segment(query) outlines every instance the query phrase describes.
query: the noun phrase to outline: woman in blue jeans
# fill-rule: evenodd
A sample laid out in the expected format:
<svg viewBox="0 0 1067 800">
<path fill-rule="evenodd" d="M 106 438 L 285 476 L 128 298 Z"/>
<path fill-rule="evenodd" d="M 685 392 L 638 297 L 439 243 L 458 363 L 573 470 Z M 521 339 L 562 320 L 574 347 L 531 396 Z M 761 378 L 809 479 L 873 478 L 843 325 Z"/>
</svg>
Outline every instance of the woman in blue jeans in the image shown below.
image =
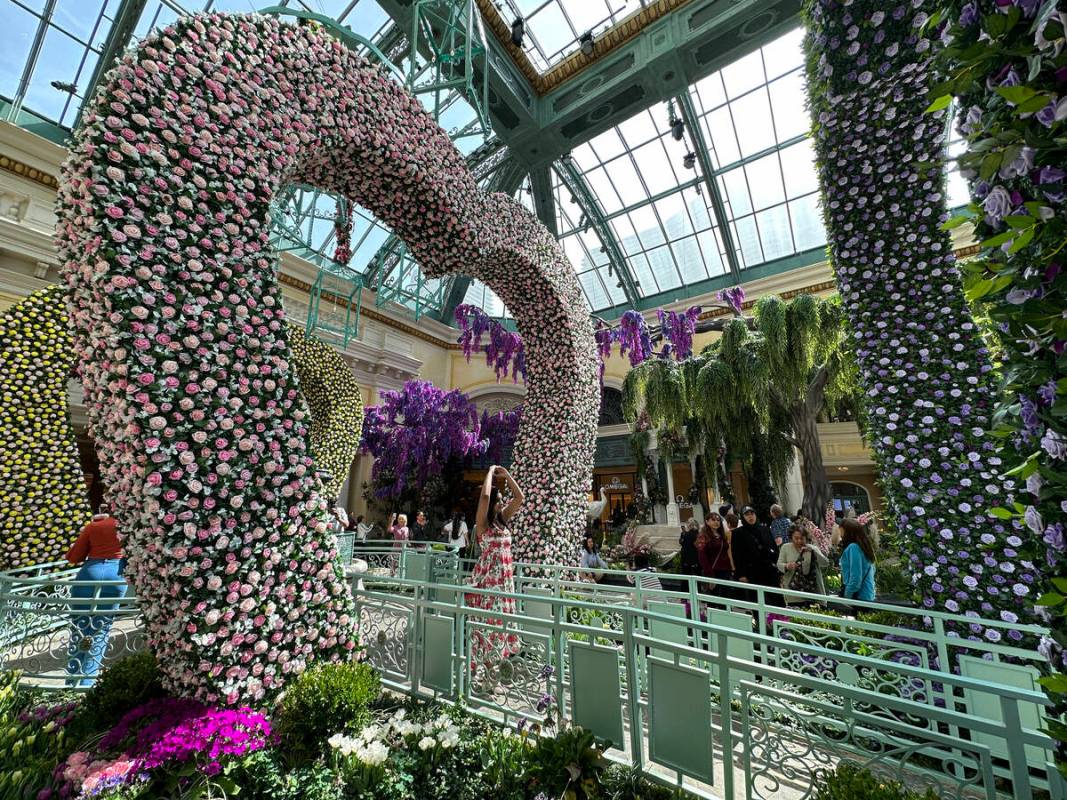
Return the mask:
<svg viewBox="0 0 1067 800">
<path fill-rule="evenodd" d="M 106 651 L 114 614 L 119 604 L 100 601 L 125 597 L 128 586 L 124 583 L 92 583 L 121 581 L 124 567 L 121 544 L 118 540 L 116 519 L 106 514 L 98 514 L 84 527 L 75 543 L 68 552 L 66 558 L 72 565 L 81 565 L 71 589 L 71 610 L 82 613 L 73 618 L 67 670 L 70 685 L 92 686 Z M 91 602 L 76 602 L 80 598 Z"/>
</svg>

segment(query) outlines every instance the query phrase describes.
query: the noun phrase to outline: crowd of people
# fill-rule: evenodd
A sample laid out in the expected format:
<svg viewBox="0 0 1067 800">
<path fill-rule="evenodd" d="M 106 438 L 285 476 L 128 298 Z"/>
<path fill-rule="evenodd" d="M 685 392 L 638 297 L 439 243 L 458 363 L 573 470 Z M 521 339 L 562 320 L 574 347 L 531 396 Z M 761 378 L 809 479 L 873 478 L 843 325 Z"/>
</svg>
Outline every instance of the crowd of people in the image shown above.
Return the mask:
<svg viewBox="0 0 1067 800">
<path fill-rule="evenodd" d="M 756 591 L 738 587 L 738 583 L 775 589 L 764 596 L 770 604 L 810 605 L 814 596 L 827 594 L 825 573 L 831 562 L 822 537 L 813 542 L 813 524 L 798 516 L 792 521 L 778 504 L 770 507 L 771 524 L 760 522 L 753 506 L 743 507 L 739 518 L 728 504 L 704 515 L 703 525 L 692 519 L 683 528 L 679 539 L 681 572 L 707 579 L 703 586 L 711 593 L 734 599 L 755 600 Z M 405 513 L 392 513 L 385 532 L 397 551 L 409 544 L 441 542 L 463 557 L 478 553 L 468 584 L 473 590 L 466 598 L 469 605 L 503 615 L 513 614 L 515 588 L 509 522 L 523 504 L 523 492 L 506 469 L 497 465 L 488 470 L 480 495 L 472 535 L 464 514 L 459 506 L 438 530 L 433 530 L 424 511 L 416 511 L 411 526 Z M 92 684 L 104 655 L 114 612 L 127 589 L 122 577 L 125 563 L 114 517 L 101 513 L 85 528 L 66 556 L 79 569 L 71 592 L 73 616 L 68 668 L 71 683 Z M 864 524 L 847 517 L 839 522 L 834 536 L 841 573 L 841 598 L 871 602 L 875 597 L 875 550 Z M 579 568 L 582 579 L 597 581 L 610 566 L 600 554 L 594 535 L 582 541 Z M 493 632 L 475 643 L 478 659 L 507 656 L 517 648 L 512 634 Z M 645 590 L 663 588 L 648 553 L 637 553 L 630 565 L 630 581 Z M 355 531 L 359 540 L 365 542 L 373 530 L 361 514 L 351 521 L 340 511 L 336 514 L 337 527 Z M 496 478 L 501 477 L 511 499 L 505 502 Z M 489 616 L 483 622 L 496 626 L 502 621 Z"/>
<path fill-rule="evenodd" d="M 820 548 L 812 535 L 813 524 L 806 521 L 799 511 L 792 521 L 776 503 L 770 508 L 771 524 L 760 523 L 755 508 L 744 506 L 739 520 L 729 504 L 706 514 L 702 526 L 692 519 L 683 529 L 679 538 L 681 569 L 684 574 L 701 576 L 710 580 L 707 586 L 710 592 L 739 599 L 754 599 L 754 592 L 720 583 L 730 581 L 783 590 L 766 594 L 768 602 L 778 605 L 810 605 L 814 599 L 793 594 L 823 595 L 827 593 L 825 574 L 831 563 L 832 552 Z M 875 597 L 875 548 L 865 526 L 853 517 L 839 520 L 831 545 L 839 555 L 841 582 L 840 596 L 846 599 L 873 601 Z"/>
</svg>

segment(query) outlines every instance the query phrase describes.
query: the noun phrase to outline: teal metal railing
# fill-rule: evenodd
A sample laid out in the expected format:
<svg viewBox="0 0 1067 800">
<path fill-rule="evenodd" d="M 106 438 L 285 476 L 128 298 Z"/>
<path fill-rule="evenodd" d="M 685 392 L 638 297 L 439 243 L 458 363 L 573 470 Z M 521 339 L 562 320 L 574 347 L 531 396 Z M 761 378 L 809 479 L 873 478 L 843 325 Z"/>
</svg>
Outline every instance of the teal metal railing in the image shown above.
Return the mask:
<svg viewBox="0 0 1067 800">
<path fill-rule="evenodd" d="M 656 600 L 611 608 L 612 624 L 591 624 L 605 604 L 568 596 L 522 592 L 506 595 L 391 575 L 371 575 L 356 595 L 366 656 L 393 690 L 441 698 L 509 725 L 542 718 L 537 705 L 548 694 L 558 713 L 612 743 L 609 756 L 635 765 L 650 776 L 712 798 L 808 797 L 818 776 L 847 759 L 913 787 L 930 786 L 942 797 L 1030 797 L 1038 790 L 1060 799 L 1064 792 L 1051 761 L 1051 743 L 1040 730 L 1046 699 L 1034 684 L 1032 666 L 973 655 L 957 654 L 958 672 L 936 670 L 914 659 L 920 648 L 900 649 L 901 656 L 859 648 L 841 648 L 755 631 L 751 612 L 707 607 L 705 621 L 686 616 L 684 603 Z M 488 612 L 505 627 L 489 624 L 486 611 L 469 605 L 475 594 L 513 600 L 515 613 Z M 507 658 L 485 655 L 478 645 L 495 637 L 516 637 L 519 653 Z M 421 555 L 410 553 L 406 560 L 415 570 Z"/>
<path fill-rule="evenodd" d="M 628 585 L 625 571 L 596 571 L 605 583 L 584 582 L 575 568 L 516 564 L 516 593 L 506 595 L 474 589 L 463 582 L 470 564 L 451 551 L 356 542 L 352 557 L 368 563 L 361 588 L 353 588 L 366 656 L 393 690 L 439 698 L 507 724 L 542 718 L 537 706 L 548 695 L 557 712 L 613 744 L 608 756 L 634 764 L 650 776 L 709 797 L 746 798 L 806 797 L 819 774 L 848 759 L 912 786 L 931 786 L 943 797 L 1028 797 L 1044 791 L 1054 800 L 1067 797 L 1051 759 L 1051 743 L 1041 731 L 1046 700 L 1036 685 L 1039 659 L 1031 644 L 1043 629 L 981 620 L 999 641 L 967 641 L 974 618 L 873 603 L 855 605 L 901 616 L 845 619 L 818 607 L 785 609 L 768 603 L 769 589 L 668 575 L 676 584 L 659 592 Z M 59 562 L 0 574 L 0 668 L 24 670 L 24 682 L 41 687 L 65 687 L 73 617 L 87 614 L 84 600 L 75 608 L 70 597 L 75 570 Z M 88 613 L 113 618 L 104 662 L 140 647 L 142 626 L 134 597 L 112 608 L 110 599 Z M 469 602 L 477 595 L 512 600 L 513 613 L 486 612 Z M 491 654 L 504 635 L 518 652 L 505 658 Z M 726 588 L 753 590 L 745 600 L 708 594 Z M 834 600 L 792 592 L 788 599 Z"/>
</svg>

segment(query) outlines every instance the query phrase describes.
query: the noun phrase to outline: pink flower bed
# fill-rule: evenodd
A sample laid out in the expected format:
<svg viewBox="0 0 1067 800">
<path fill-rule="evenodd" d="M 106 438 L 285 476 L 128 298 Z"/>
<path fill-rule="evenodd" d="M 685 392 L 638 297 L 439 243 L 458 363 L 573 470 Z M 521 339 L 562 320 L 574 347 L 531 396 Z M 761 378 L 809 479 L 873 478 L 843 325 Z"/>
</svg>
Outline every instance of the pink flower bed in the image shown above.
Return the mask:
<svg viewBox="0 0 1067 800">
<path fill-rule="evenodd" d="M 512 470 L 527 492 L 527 510 L 515 520 L 517 558 L 570 563 L 577 557 L 572 541 L 584 525 L 585 491 L 592 465 L 599 395 L 594 337 L 576 277 L 549 232 L 510 198 L 480 193 L 457 151 L 416 100 L 379 69 L 313 27 L 293 27 L 262 16 L 209 15 L 185 18 L 124 54 L 89 107 L 62 174 L 57 234 L 90 417 L 111 499 L 126 536 L 130 579 L 143 605 L 150 640 L 170 689 L 215 704 L 261 700 L 314 659 L 347 658 L 356 643 L 352 606 L 327 530 L 327 510 L 307 447 L 308 410 L 295 385 L 268 231 L 268 206 L 284 183 L 303 182 L 346 195 L 371 211 L 403 238 L 430 277 L 460 270 L 489 284 L 514 313 L 528 353 L 528 397 Z"/>
</svg>

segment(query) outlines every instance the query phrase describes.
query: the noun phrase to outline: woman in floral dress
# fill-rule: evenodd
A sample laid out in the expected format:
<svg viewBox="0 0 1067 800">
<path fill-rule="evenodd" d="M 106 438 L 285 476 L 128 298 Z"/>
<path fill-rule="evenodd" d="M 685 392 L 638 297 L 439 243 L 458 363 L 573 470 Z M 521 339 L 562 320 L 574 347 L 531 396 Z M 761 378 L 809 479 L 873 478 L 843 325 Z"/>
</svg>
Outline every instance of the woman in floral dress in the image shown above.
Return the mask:
<svg viewBox="0 0 1067 800">
<path fill-rule="evenodd" d="M 512 537 L 507 524 L 522 506 L 524 494 L 507 470 L 498 466 L 491 466 L 487 474 L 482 489 L 476 516 L 475 535 L 481 550 L 481 554 L 473 570 L 471 584 L 474 588 L 511 594 L 515 592 L 511 545 Z M 519 652 L 519 643 L 517 634 L 493 633 L 486 636 L 476 629 L 472 636 L 472 668 L 493 663 Z M 505 614 L 515 614 L 515 602 L 513 598 L 490 594 L 466 594 L 467 606 Z M 512 497 L 505 506 L 493 481 L 497 472 L 503 475 Z M 502 627 L 503 621 L 498 618 L 472 618 L 473 621 Z"/>
</svg>

